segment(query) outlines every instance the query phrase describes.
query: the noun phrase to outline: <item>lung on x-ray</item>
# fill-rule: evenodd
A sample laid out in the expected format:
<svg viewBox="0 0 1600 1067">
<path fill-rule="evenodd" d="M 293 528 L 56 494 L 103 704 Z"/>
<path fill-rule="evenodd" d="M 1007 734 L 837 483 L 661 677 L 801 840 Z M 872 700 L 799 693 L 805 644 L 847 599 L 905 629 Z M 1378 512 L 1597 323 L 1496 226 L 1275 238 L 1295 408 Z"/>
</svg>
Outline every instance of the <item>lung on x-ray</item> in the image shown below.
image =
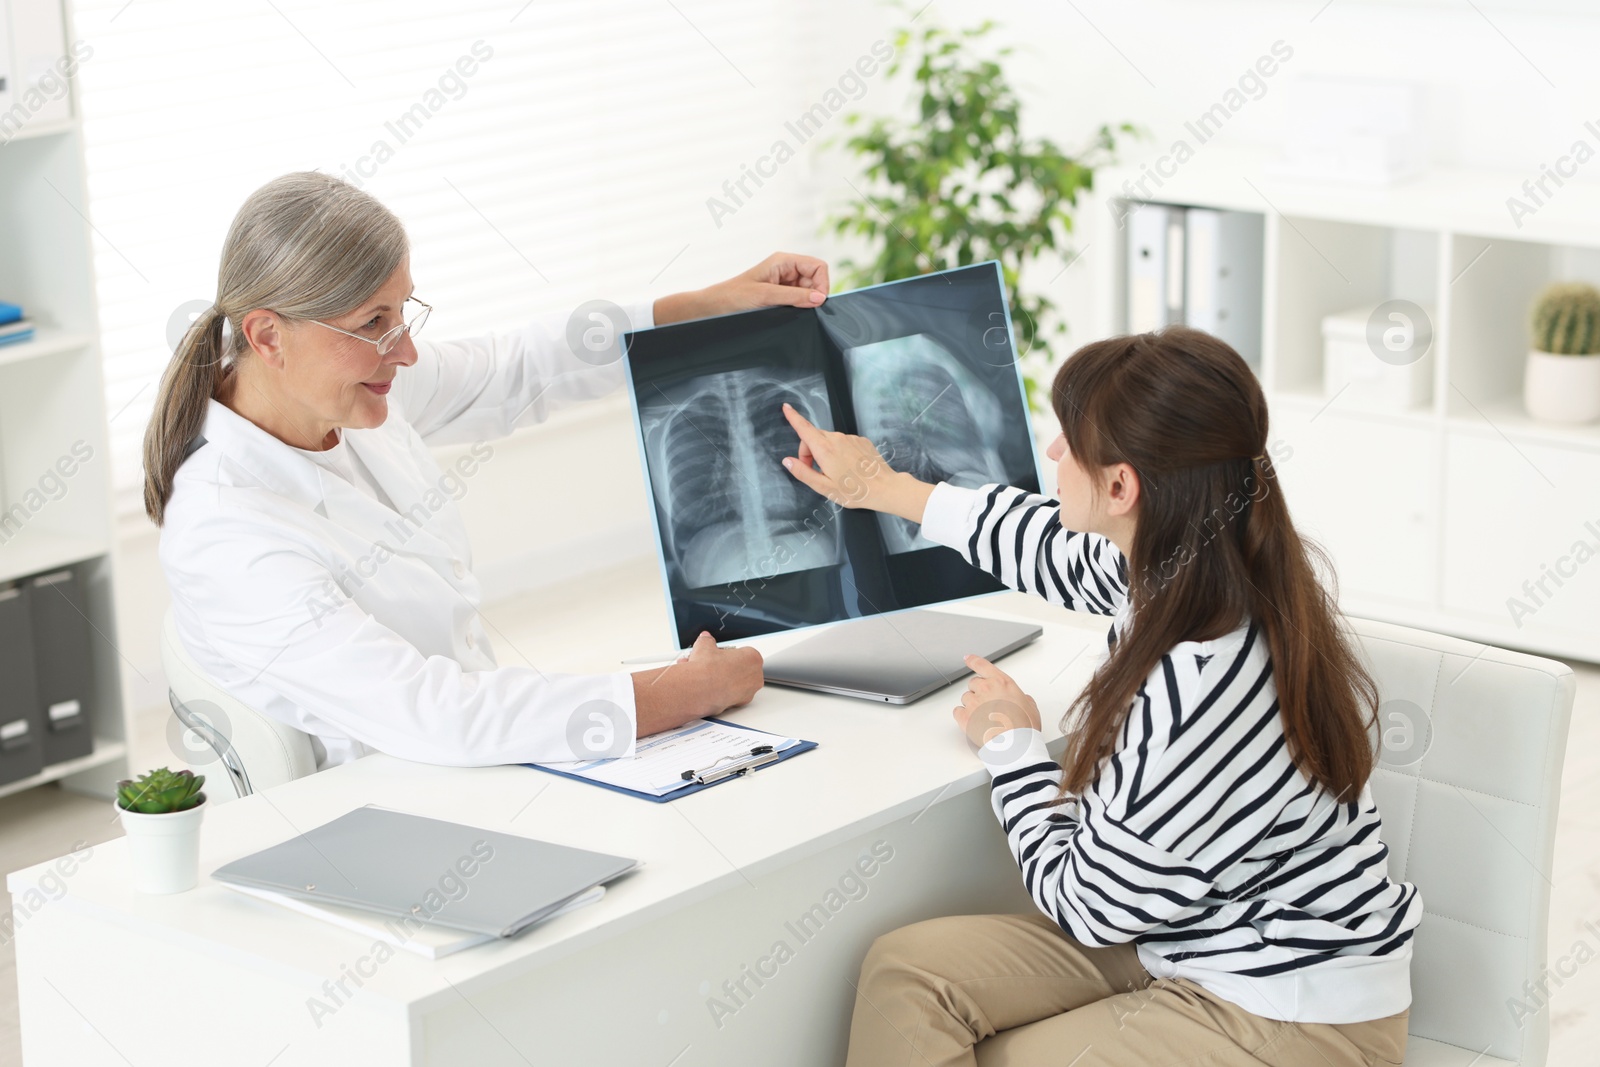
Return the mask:
<svg viewBox="0 0 1600 1067">
<path fill-rule="evenodd" d="M 780 461 L 797 454 L 799 442 L 780 410 L 788 402 L 817 426 L 869 437 L 895 470 L 971 488 L 999 482 L 1038 492 L 1038 469 L 999 266 L 991 262 L 829 296 L 818 308 L 771 308 L 631 332 L 626 337 L 627 374 L 672 625 L 679 647 L 688 647 L 702 629 L 728 640 L 997 592 L 1001 584 L 948 547 L 931 542 L 909 521 L 834 504 L 790 475 Z"/>
<path fill-rule="evenodd" d="M 652 486 L 665 558 L 691 588 L 721 585 L 843 563 L 843 548 L 835 505 L 794 480 L 781 465 L 783 456 L 793 454 L 793 432 L 783 419 L 772 417 L 786 401 L 817 425 L 832 429 L 823 376 L 754 367 L 694 376 L 639 400 L 639 416 L 645 451 L 652 459 Z"/>
<path fill-rule="evenodd" d="M 891 467 L 932 483 L 945 482 L 969 488 L 1006 480 L 1006 472 L 998 450 L 1005 433 L 1001 402 L 937 340 L 923 333 L 847 348 L 844 355 L 858 432 L 874 442 Z M 877 512 L 890 554 L 935 547 L 911 521 Z"/>
</svg>

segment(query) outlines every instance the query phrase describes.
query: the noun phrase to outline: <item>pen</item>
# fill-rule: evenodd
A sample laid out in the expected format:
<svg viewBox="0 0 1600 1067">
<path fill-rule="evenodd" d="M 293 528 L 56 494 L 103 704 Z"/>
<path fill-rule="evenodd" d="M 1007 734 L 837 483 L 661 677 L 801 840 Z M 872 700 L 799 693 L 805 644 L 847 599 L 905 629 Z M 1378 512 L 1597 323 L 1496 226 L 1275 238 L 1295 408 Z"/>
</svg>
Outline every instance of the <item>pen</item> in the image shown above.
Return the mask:
<svg viewBox="0 0 1600 1067">
<path fill-rule="evenodd" d="M 619 661 L 624 665 L 652 663 L 674 661 L 687 657 L 691 650 L 684 649 L 652 656 L 632 657 Z M 722 648 L 740 647 L 729 643 L 718 643 L 715 647 Z"/>
<path fill-rule="evenodd" d="M 706 784 L 732 776 L 741 776 L 750 771 L 780 758 L 770 743 L 752 747 L 748 756 L 724 756 L 709 767 L 699 770 L 687 770 L 681 773 L 682 780 Z M 718 770 L 719 765 L 729 760 L 738 760 L 742 761 Z"/>
<path fill-rule="evenodd" d="M 675 661 L 688 654 L 686 650 L 675 651 L 658 655 L 627 658 L 620 660 L 621 664 L 628 665 Z"/>
</svg>

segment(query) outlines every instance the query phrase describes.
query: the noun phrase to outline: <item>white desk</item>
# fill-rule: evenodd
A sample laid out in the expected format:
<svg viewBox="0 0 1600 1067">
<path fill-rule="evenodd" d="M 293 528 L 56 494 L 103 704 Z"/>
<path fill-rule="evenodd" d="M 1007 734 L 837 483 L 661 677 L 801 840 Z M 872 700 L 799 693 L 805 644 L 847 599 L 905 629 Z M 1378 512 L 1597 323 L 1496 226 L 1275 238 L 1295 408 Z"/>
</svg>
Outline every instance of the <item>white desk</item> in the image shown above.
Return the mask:
<svg viewBox="0 0 1600 1067">
<path fill-rule="evenodd" d="M 27 1067 L 191 1063 L 254 1067 L 318 1064 L 591 1064 L 660 1067 L 714 1064 L 815 1065 L 842 1061 L 859 964 L 872 938 L 899 925 L 942 914 L 1031 908 L 988 804 L 987 775 L 949 716 L 964 683 L 903 708 L 768 686 L 735 718 L 756 727 L 815 740 L 821 747 L 785 763 L 669 804 L 654 804 L 516 766 L 463 771 L 374 756 L 209 811 L 204 824 L 199 888 L 169 897 L 145 897 L 126 888 L 127 859 L 122 839 L 96 847 L 65 882 L 66 893 L 18 921 L 16 948 L 24 1055 Z M 367 803 L 640 858 L 646 866 L 612 887 L 604 900 L 504 941 L 431 962 L 406 951 L 376 964 L 372 940 L 211 884 L 205 872 Z M 1044 621 L 1044 636 L 1002 662 L 1045 710 L 1047 736 L 1059 738 L 1054 720 L 1084 683 L 1104 642 L 1105 622 L 1008 593 L 958 606 L 959 611 Z M 45 864 L 10 874 L 9 889 L 18 902 L 53 868 Z M 839 885 L 875 847 L 881 860 L 850 898 Z M 335 1010 L 314 1020 L 313 997 Z M 761 645 L 771 651 L 795 638 L 785 634 Z M 349 998 L 331 987 L 343 977 Z"/>
</svg>

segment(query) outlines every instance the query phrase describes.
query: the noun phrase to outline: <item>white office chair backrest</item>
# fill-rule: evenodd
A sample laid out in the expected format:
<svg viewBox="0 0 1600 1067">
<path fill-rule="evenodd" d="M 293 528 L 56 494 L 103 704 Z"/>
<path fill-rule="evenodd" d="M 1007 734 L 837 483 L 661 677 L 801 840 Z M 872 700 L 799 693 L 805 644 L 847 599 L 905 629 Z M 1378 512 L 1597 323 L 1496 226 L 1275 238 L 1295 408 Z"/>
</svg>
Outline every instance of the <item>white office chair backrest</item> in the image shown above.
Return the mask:
<svg viewBox="0 0 1600 1067">
<path fill-rule="evenodd" d="M 1467 1050 L 1462 1063 L 1481 1053 L 1529 1067 L 1543 1067 L 1548 1051 L 1549 1010 L 1524 987 L 1546 979 L 1547 935 L 1555 824 L 1563 759 L 1575 687 L 1575 675 L 1562 663 L 1384 623 L 1351 619 L 1380 690 L 1379 724 L 1387 744 L 1371 784 L 1390 851 L 1389 876 L 1418 886 L 1425 910 L 1414 940 L 1410 1034 Z"/>
<path fill-rule="evenodd" d="M 161 652 L 176 723 L 170 736 L 182 736 L 182 743 L 172 747 L 190 754 L 186 765 L 208 777 L 204 789 L 210 801 L 223 802 L 316 772 L 316 762 L 309 735 L 268 717 L 242 703 L 212 681 L 194 661 L 181 642 L 170 610 L 162 621 Z"/>
</svg>

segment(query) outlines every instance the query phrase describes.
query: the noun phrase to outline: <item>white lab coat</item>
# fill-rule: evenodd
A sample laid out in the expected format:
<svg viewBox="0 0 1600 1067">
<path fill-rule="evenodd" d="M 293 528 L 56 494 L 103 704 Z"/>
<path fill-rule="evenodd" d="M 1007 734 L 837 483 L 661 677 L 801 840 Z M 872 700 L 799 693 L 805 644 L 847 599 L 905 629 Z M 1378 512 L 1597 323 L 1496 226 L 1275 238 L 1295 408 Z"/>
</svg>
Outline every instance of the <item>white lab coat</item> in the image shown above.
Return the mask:
<svg viewBox="0 0 1600 1067">
<path fill-rule="evenodd" d="M 589 758 L 603 745 L 611 755 L 633 754 L 635 707 L 630 674 L 562 675 L 522 666 L 499 667 L 478 608 L 482 595 L 455 493 L 467 471 L 442 472 L 428 445 L 492 441 L 571 403 L 604 395 L 623 383 L 621 359 L 598 366 L 569 352 L 563 323 L 461 341 L 416 340 L 418 362 L 399 371 L 382 427 L 341 433 L 396 507 L 391 509 L 219 403 L 210 400 L 200 445 L 177 471 L 159 548 L 181 640 L 210 678 L 245 704 L 312 735 L 320 767 L 345 762 L 374 750 L 429 763 L 464 766 Z M 637 329 L 652 326 L 650 304 L 626 308 Z M 572 523 L 576 518 L 552 501 L 552 521 Z"/>
</svg>

